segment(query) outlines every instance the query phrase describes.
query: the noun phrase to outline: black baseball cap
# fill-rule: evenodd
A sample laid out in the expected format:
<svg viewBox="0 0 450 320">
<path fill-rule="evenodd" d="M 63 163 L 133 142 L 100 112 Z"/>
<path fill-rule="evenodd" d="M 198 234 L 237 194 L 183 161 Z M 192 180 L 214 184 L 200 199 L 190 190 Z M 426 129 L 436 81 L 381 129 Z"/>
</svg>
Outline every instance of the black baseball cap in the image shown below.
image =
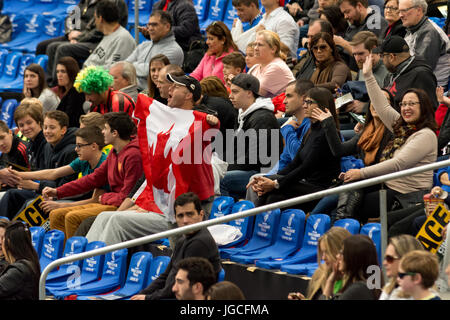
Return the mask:
<svg viewBox="0 0 450 320">
<path fill-rule="evenodd" d="M 259 95 L 260 84 L 258 79 L 252 75 L 244 73 L 241 73 L 237 75 L 231 80 L 231 83 L 245 90 L 247 90 L 252 91 L 256 96 L 260 96 Z"/>
<path fill-rule="evenodd" d="M 409 47 L 405 40 L 402 37 L 394 35 L 384 41 L 383 42 L 379 48 L 379 51 L 385 53 L 398 53 L 407 52 L 409 51 Z"/>
<path fill-rule="evenodd" d="M 200 82 L 196 79 L 190 76 L 185 75 L 181 76 L 174 76 L 169 73 L 165 76 L 169 82 L 178 84 L 184 86 L 193 94 L 193 98 L 194 102 L 199 100 L 201 98 L 202 92 Z"/>
</svg>

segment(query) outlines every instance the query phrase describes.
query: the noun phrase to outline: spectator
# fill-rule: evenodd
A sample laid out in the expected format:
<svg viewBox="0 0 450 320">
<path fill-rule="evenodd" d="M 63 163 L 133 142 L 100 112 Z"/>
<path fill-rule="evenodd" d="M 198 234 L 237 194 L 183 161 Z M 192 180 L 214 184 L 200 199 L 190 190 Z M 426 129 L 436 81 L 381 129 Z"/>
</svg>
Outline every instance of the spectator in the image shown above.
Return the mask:
<svg viewBox="0 0 450 320">
<path fill-rule="evenodd" d="M 321 121 L 321 124 L 325 131 L 328 143 L 334 156 L 340 158 L 346 156 L 355 155 L 363 161 L 364 166 L 368 166 L 379 163 L 384 149 L 394 136 L 385 126 L 371 103 L 365 116 L 365 122 L 363 128 L 354 136 L 349 140 L 343 142 L 336 129 L 331 112 L 315 108 L 312 115 L 317 120 Z M 355 195 L 355 191 L 342 197 L 352 197 L 353 201 L 348 198 L 343 207 L 338 207 L 340 196 L 327 196 L 320 201 L 321 204 L 316 207 L 313 211 L 320 210 L 317 207 L 323 206 L 325 200 L 333 209 L 337 208 L 337 216 L 338 219 L 345 218 L 353 218 L 358 209 L 361 204 L 362 191 L 360 195 Z M 384 95 L 390 103 L 393 103 L 393 97 L 387 90 L 382 89 Z M 319 212 L 325 213 L 323 209 Z"/>
<path fill-rule="evenodd" d="M 21 179 L 36 180 L 50 180 L 54 181 L 66 176 L 76 174 L 81 177 L 90 174 L 102 164 L 106 160 L 107 154 L 101 151 L 105 144 L 102 130 L 98 127 L 91 126 L 78 129 L 75 133 L 76 139 L 75 150 L 77 151 L 78 157 L 69 164 L 55 168 L 26 172 L 15 172 Z M 90 199 L 91 193 L 86 194 L 83 200 L 66 202 L 46 200 L 41 204 L 41 208 L 47 213 L 55 209 L 77 206 L 93 202 L 98 202 L 98 196 L 106 191 L 103 189 L 97 189 Z"/>
<path fill-rule="evenodd" d="M 333 266 L 333 270 L 328 278 L 324 291 L 324 295 L 329 299 L 344 300 L 378 300 L 382 290 L 377 288 L 369 289 L 367 283 L 370 276 L 369 267 L 377 266 L 378 262 L 376 248 L 372 240 L 366 235 L 356 234 L 358 235 L 352 235 L 344 239 L 341 251 L 337 257 L 337 264 Z M 344 280 L 341 289 L 334 295 L 332 290 L 339 273 Z M 380 276 L 380 282 L 383 286 L 383 278 Z"/>
<path fill-rule="evenodd" d="M 311 19 L 312 20 L 317 19 L 318 11 L 322 9 L 326 6 L 333 4 L 336 0 L 323 0 L 319 1 L 307 0 L 306 1 L 302 0 L 292 0 L 285 6 L 285 10 L 287 10 L 297 23 L 300 27 L 307 26 Z M 318 6 L 315 5 L 317 1 Z"/>
<path fill-rule="evenodd" d="M 437 154 L 437 138 L 434 132 L 436 125 L 434 118 L 434 112 L 429 98 L 423 90 L 413 88 L 406 91 L 402 98 L 400 106 L 400 113 L 390 105 L 377 83 L 372 73 L 372 61 L 369 55 L 363 67 L 363 73 L 370 100 L 383 123 L 393 134 L 394 138 L 385 148 L 379 163 L 360 169 L 350 169 L 345 173 L 344 182 L 348 182 L 382 175 L 435 162 Z M 433 180 L 433 172 L 429 171 L 398 179 L 390 180 L 385 182 L 387 194 L 387 207 L 389 211 L 396 198 L 404 208 L 423 202 L 423 197 L 431 188 Z M 363 222 L 369 217 L 379 217 L 379 186 L 365 187 L 365 195 L 362 208 L 359 212 L 364 214 L 358 218 Z"/>
<path fill-rule="evenodd" d="M 109 74 L 113 76 L 113 80 L 112 89 L 115 91 L 119 91 L 125 93 L 132 98 L 135 103 L 137 100 L 138 94 L 138 90 L 136 72 L 135 66 L 126 61 L 120 61 L 113 64 L 109 70 Z"/>
<path fill-rule="evenodd" d="M 379 299 L 382 300 L 396 300 L 405 299 L 400 297 L 399 293 L 400 293 L 397 280 L 399 264 L 401 258 L 409 252 L 416 250 L 423 250 L 421 243 L 417 239 L 410 235 L 401 235 L 390 238 L 388 243 L 383 261 L 383 265 L 386 271 L 386 275 L 389 279 L 389 281 L 383 289 L 382 293 Z"/>
<path fill-rule="evenodd" d="M 0 160 L 0 181 L 2 185 L 2 191 L 5 191 L 7 186 L 14 187 L 21 181 L 7 168 L 11 167 L 16 170 L 29 170 L 30 166 L 27 152 L 28 142 L 24 141 L 21 139 L 11 131 L 4 121 L 0 120 L 0 153 L 1 151 Z"/>
<path fill-rule="evenodd" d="M 39 259 L 31 240 L 31 234 L 27 226 L 20 221 L 13 221 L 6 228 L 4 236 L 2 240 L 2 249 L 6 259 L 9 264 L 0 276 L 0 300 L 38 300 L 38 293 L 40 273 L 40 268 Z"/>
<path fill-rule="evenodd" d="M 214 284 L 210 287 L 206 293 L 206 300 L 245 300 L 245 296 L 239 287 L 235 284 L 229 281 L 222 281 Z"/>
<path fill-rule="evenodd" d="M 262 0 L 261 3 L 266 11 L 256 30 L 257 32 L 266 29 L 278 34 L 280 41 L 284 43 L 289 49 L 290 53 L 290 57 L 294 63 L 296 62 L 299 37 L 299 28 L 292 16 L 287 12 L 284 9 L 280 4 L 279 0 Z"/>
<path fill-rule="evenodd" d="M 134 100 L 124 92 L 116 91 L 109 87 L 114 83 L 114 78 L 102 67 L 96 67 L 92 66 L 83 69 L 78 74 L 74 85 L 78 92 L 83 92 L 87 101 L 91 103 L 90 112 L 97 112 L 104 114 L 111 112 L 117 112 L 124 111 L 130 116 L 134 113 L 135 104 Z"/>
<path fill-rule="evenodd" d="M 96 27 L 96 19 L 94 14 L 101 1 L 81 0 L 78 5 L 79 11 L 75 9 L 66 22 L 66 34 L 65 38 L 54 38 L 47 46 L 46 53 L 49 58 L 47 66 L 47 81 L 51 86 L 55 85 L 56 75 L 56 63 L 62 57 L 71 56 L 78 62 L 80 67 L 83 63 L 96 48 L 99 43 L 102 39 L 103 35 Z M 126 28 L 128 23 L 128 12 L 127 3 L 123 0 L 113 0 L 119 9 L 119 20 L 122 27 Z M 80 21 L 81 30 L 75 29 L 78 21 Z M 80 20 L 77 20 L 79 16 Z"/>
<path fill-rule="evenodd" d="M 94 13 L 96 28 L 104 35 L 102 39 L 83 64 L 84 67 L 91 66 L 102 66 L 106 69 L 109 69 L 113 63 L 126 59 L 133 51 L 136 45 L 133 38 L 127 29 L 120 25 L 120 14 L 118 5 L 114 2 L 109 0 L 101 0 L 97 5 Z"/>
<path fill-rule="evenodd" d="M 147 95 L 164 104 L 167 104 L 167 99 L 162 98 L 159 90 L 157 87 L 157 81 L 160 73 L 164 66 L 171 64 L 169 60 L 164 54 L 158 54 L 153 57 L 150 61 L 149 66 L 149 76 L 147 80 Z"/>
<path fill-rule="evenodd" d="M 6 229 L 7 226 L 9 225 L 10 221 L 5 219 L 0 219 L 0 274 L 4 273 L 3 272 L 9 264 L 3 252 L 2 245 Z"/>
<path fill-rule="evenodd" d="M 337 257 L 343 246 L 343 241 L 351 235 L 348 230 L 340 227 L 332 227 L 318 239 L 317 253 L 318 267 L 314 273 L 308 285 L 306 292 L 306 297 L 298 291 L 288 296 L 288 300 L 298 300 L 296 299 L 305 300 L 323 300 L 327 298 L 324 295 L 324 291 L 327 280 L 333 271 L 333 268 L 337 262 Z M 333 294 L 336 294 L 342 286 L 343 278 L 337 277 L 333 286 Z"/>
<path fill-rule="evenodd" d="M 59 104 L 60 100 L 52 90 L 48 88 L 45 78 L 45 74 L 43 68 L 38 64 L 32 63 L 25 68 L 24 75 L 23 94 L 25 98 L 38 98 L 41 102 L 43 106 L 44 113 L 48 111 L 55 110 Z"/>
<path fill-rule="evenodd" d="M 176 65 L 171 64 L 166 66 L 161 69 L 158 75 L 158 79 L 156 83 L 158 89 L 160 93 L 161 98 L 167 100 L 169 96 L 169 90 L 172 84 L 172 83 L 168 81 L 167 76 L 168 72 L 169 73 L 175 76 L 181 76 L 185 75 L 184 71 L 180 67 Z"/>
<path fill-rule="evenodd" d="M 399 0 L 386 0 L 384 7 L 384 17 L 388 23 L 388 27 L 385 31 L 382 37 L 383 40 L 387 40 L 391 36 L 395 35 L 399 36 L 403 38 L 406 34 L 406 29 L 401 20 L 399 14 Z"/>
<path fill-rule="evenodd" d="M 330 91 L 324 88 L 317 87 L 309 89 L 304 100 L 305 116 L 311 119 L 311 127 L 307 139 L 303 141 L 303 145 L 298 151 L 293 160 L 282 170 L 275 175 L 267 177 L 258 177 L 248 184 L 247 188 L 252 188 L 258 195 L 257 206 L 261 205 L 273 203 L 283 200 L 319 191 L 330 187 L 333 180 L 337 178 L 340 170 L 340 158 L 334 156 L 331 151 L 325 136 L 325 132 L 318 121 L 312 118 L 312 113 L 315 108 L 328 109 L 333 115 L 337 129 L 339 125 L 333 97 Z M 313 201 L 301 204 L 301 209 L 307 212 L 314 208 L 316 201 Z"/>
<path fill-rule="evenodd" d="M 408 46 L 404 39 L 398 36 L 393 36 L 383 42 L 380 49 L 383 58 L 383 62 L 387 69 L 391 74 L 385 78 L 384 87 L 388 89 L 395 98 L 396 106 L 400 103 L 402 97 L 406 90 L 413 88 L 423 89 L 428 95 L 434 110 L 438 105 L 436 95 L 436 90 L 437 82 L 432 70 L 426 62 L 420 58 L 410 55 Z"/>
<path fill-rule="evenodd" d="M 439 272 L 439 266 L 437 256 L 434 254 L 424 250 L 413 250 L 404 255 L 399 262 L 399 267 L 397 275 L 397 281 L 403 293 L 412 296 L 413 300 L 441 300 L 441 298 L 433 292 L 431 290 L 438 278 Z"/>
<path fill-rule="evenodd" d="M 65 112 L 69 117 L 69 127 L 79 127 L 79 117 L 85 113 L 83 107 L 85 100 L 84 94 L 78 92 L 73 85 L 77 75 L 80 70 L 77 61 L 71 57 L 67 56 L 60 59 L 57 64 L 56 69 L 57 83 L 57 87 L 55 87 L 55 91 L 61 100 L 56 109 Z"/>
<path fill-rule="evenodd" d="M 248 72 L 259 80 L 259 95 L 268 98 L 273 98 L 284 92 L 288 83 L 294 80 L 292 72 L 284 61 L 286 57 L 281 50 L 281 44 L 279 36 L 274 32 L 267 30 L 258 31 L 257 33 L 254 47 L 257 64 L 252 67 Z"/>
<path fill-rule="evenodd" d="M 338 2 L 340 9 L 343 14 L 345 19 L 350 23 L 343 37 L 338 36 L 334 36 L 335 43 L 343 47 L 347 52 L 351 53 L 351 49 L 349 43 L 355 34 L 361 31 L 372 31 L 377 37 L 381 38 L 388 25 L 387 21 L 382 16 L 380 11 L 370 8 L 367 0 L 339 0 Z"/>
<path fill-rule="evenodd" d="M 208 50 L 205 54 L 197 67 L 190 75 L 192 77 L 200 81 L 205 77 L 213 75 L 217 76 L 221 80 L 224 78 L 223 73 L 223 65 L 222 60 L 225 56 L 234 51 L 237 51 L 238 49 L 231 36 L 231 34 L 227 26 L 221 21 L 215 21 L 206 28 L 206 33 L 207 39 L 206 43 L 208 47 Z"/>
<path fill-rule="evenodd" d="M 312 49 L 314 59 L 316 62 L 317 67 L 312 74 L 310 80 L 317 86 L 327 88 L 331 93 L 335 92 L 336 87 L 341 87 L 346 82 L 352 80 L 352 76 L 349 68 L 342 60 L 339 55 L 333 39 L 329 33 L 321 32 L 312 37 L 310 46 Z"/>
<path fill-rule="evenodd" d="M 68 164 L 76 158 L 76 154 L 74 150 L 75 146 L 75 134 L 76 128 L 68 128 L 69 121 L 68 116 L 64 112 L 55 110 L 46 113 L 44 117 L 43 132 L 46 142 L 40 155 L 44 159 L 40 159 L 42 166 L 38 169 L 51 169 Z M 11 189 L 7 191 L 0 201 L 0 216 L 5 216 L 11 219 L 17 214 L 24 205 L 26 201 L 34 199 L 40 194 L 45 187 L 49 186 L 54 187 L 63 184 L 76 178 L 75 174 L 52 181 L 43 179 L 37 182 L 30 180 L 22 180 L 18 185 L 18 189 Z"/>
<path fill-rule="evenodd" d="M 175 282 L 172 288 L 172 290 L 177 300 L 205 300 L 207 291 L 216 281 L 217 276 L 215 273 L 213 266 L 210 261 L 205 258 L 199 257 L 188 257 L 178 262 L 175 268 L 176 269 Z"/>
<path fill-rule="evenodd" d="M 254 53 L 254 41 L 248 44 L 246 49 L 245 51 L 246 53 L 245 58 L 246 66 L 246 70 L 250 69 L 251 68 L 257 63 Z"/>
<path fill-rule="evenodd" d="M 246 63 L 245 61 L 245 57 L 239 52 L 232 52 L 223 58 L 222 62 L 223 64 L 224 84 L 229 88 L 231 85 L 231 79 L 238 74 L 244 72 L 245 70 Z"/>
<path fill-rule="evenodd" d="M 185 53 L 190 50 L 190 46 L 193 41 L 201 39 L 201 36 L 198 18 L 197 14 L 192 2 L 188 0 L 161 0 L 154 3 L 152 11 L 160 10 L 167 11 L 171 15 L 173 20 L 172 29 L 176 40 Z"/>
<path fill-rule="evenodd" d="M 170 63 L 182 66 L 184 58 L 183 50 L 182 49 L 175 39 L 173 28 L 174 27 L 172 18 L 169 12 L 158 10 L 152 12 L 145 30 L 143 31 L 149 34 L 151 41 L 145 41 L 138 45 L 134 51 L 125 59 L 135 66 L 137 72 L 139 92 L 148 88 L 148 80 L 151 59 L 156 56 L 162 54 L 167 57 Z"/>
<path fill-rule="evenodd" d="M 319 15 L 320 14 L 319 18 L 323 20 L 328 21 L 332 26 L 334 36 L 335 35 L 343 37 L 347 29 L 348 25 L 347 21 L 337 5 L 330 5 L 320 9 Z"/>
<path fill-rule="evenodd" d="M 236 11 L 238 18 L 235 19 L 231 32 L 233 39 L 237 46 L 240 51 L 245 52 L 247 47 L 250 42 L 254 41 L 256 32 L 256 28 L 262 18 L 262 14 L 260 10 L 259 5 L 260 5 L 258 0 L 232 0 L 232 4 Z"/>
<path fill-rule="evenodd" d="M 55 199 L 62 199 L 71 196 L 82 194 L 96 188 L 100 188 L 107 184 L 110 186 L 110 191 L 103 194 L 98 198 L 98 202 L 80 206 L 56 209 L 50 212 L 50 225 L 52 229 L 58 229 L 64 231 L 67 239 L 73 236 L 80 223 L 87 217 L 98 215 L 102 211 L 108 211 L 116 210 L 127 196 L 135 184 L 137 180 L 143 173 L 141 157 L 137 140 L 132 138 L 136 132 L 136 126 L 130 117 L 125 112 L 112 112 L 105 115 L 105 127 L 103 131 L 105 144 L 112 144 L 113 148 L 106 160 L 102 163 L 100 167 L 93 172 L 81 178 L 56 188 L 46 188 L 41 192 L 45 199 L 51 197 Z"/>
<path fill-rule="evenodd" d="M 450 41 L 446 33 L 426 16 L 428 5 L 425 0 L 399 0 L 399 15 L 407 31 L 405 36 L 405 40 L 409 47 L 411 56 L 421 57 L 432 69 L 436 77 L 438 86 L 442 86 L 445 90 L 448 84 L 448 80 L 450 75 Z"/>
<path fill-rule="evenodd" d="M 220 259 L 216 243 L 207 229 L 207 227 L 193 232 L 188 233 L 180 238 L 177 242 L 170 261 L 165 271 L 146 288 L 140 291 L 138 295 L 131 297 L 131 300 L 157 300 L 171 298 L 175 298 L 172 288 L 175 282 L 176 271 L 175 267 L 181 259 L 191 257 L 202 257 L 207 259 L 212 264 L 217 280 L 217 275 L 221 268 Z M 205 213 L 202 208 L 200 200 L 196 194 L 189 192 L 178 196 L 174 204 L 175 214 L 177 225 L 181 227 L 194 224 L 202 221 Z"/>
<path fill-rule="evenodd" d="M 234 154 L 230 154 L 226 156 L 226 161 L 229 163 L 227 172 L 220 183 L 221 194 L 225 196 L 232 196 L 237 199 L 245 197 L 246 190 L 246 186 L 251 176 L 273 165 L 269 160 L 274 159 L 278 161 L 282 148 L 282 138 L 279 132 L 279 125 L 273 113 L 273 105 L 270 99 L 259 97 L 258 92 L 260 92 L 259 83 L 258 79 L 251 75 L 247 74 L 240 74 L 232 79 L 230 99 L 236 109 L 239 109 L 238 122 L 238 127 L 235 132 L 234 141 Z M 266 155 L 270 163 L 263 163 L 260 149 L 263 146 L 267 146 L 265 157 Z M 253 139 L 245 138 L 250 132 L 253 136 Z M 278 139 L 272 138 L 274 134 Z"/>
</svg>

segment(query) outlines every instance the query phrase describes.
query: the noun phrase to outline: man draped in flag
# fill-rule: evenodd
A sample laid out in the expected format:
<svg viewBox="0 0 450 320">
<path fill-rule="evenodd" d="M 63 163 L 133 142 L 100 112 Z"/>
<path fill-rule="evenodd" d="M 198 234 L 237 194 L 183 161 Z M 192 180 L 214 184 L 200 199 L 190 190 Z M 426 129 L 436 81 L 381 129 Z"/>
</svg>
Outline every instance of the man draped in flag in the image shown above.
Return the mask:
<svg viewBox="0 0 450 320">
<path fill-rule="evenodd" d="M 167 78 L 172 84 L 169 91 L 168 106 L 144 95 L 139 94 L 136 106 L 135 117 L 139 120 L 138 134 L 146 182 L 135 194 L 126 200 L 128 204 L 119 207 L 118 211 L 102 212 L 95 220 L 86 236 L 89 241 L 103 240 L 108 245 L 144 236 L 150 234 L 164 231 L 171 227 L 175 226 L 174 205 L 176 197 L 187 192 L 194 192 L 201 200 L 207 219 L 214 194 L 214 180 L 210 160 L 211 156 L 210 141 L 218 131 L 219 120 L 213 115 L 194 110 L 194 103 L 201 98 L 201 85 L 196 79 L 186 76 L 172 76 L 168 73 Z"/>
</svg>

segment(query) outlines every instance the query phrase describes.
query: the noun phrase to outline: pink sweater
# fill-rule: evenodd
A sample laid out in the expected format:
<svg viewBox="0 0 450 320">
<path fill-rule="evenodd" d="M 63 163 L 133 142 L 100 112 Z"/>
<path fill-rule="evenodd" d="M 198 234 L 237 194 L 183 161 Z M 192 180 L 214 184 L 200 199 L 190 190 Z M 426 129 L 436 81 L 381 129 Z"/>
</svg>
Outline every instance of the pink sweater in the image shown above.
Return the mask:
<svg viewBox="0 0 450 320">
<path fill-rule="evenodd" d="M 224 52 L 221 56 L 217 57 L 216 55 L 211 55 L 205 54 L 197 67 L 190 75 L 199 81 L 206 77 L 211 76 L 216 76 L 225 84 L 223 77 L 224 77 L 223 72 L 223 65 L 222 60 L 225 56 L 234 51 L 231 47 L 228 52 Z"/>
</svg>

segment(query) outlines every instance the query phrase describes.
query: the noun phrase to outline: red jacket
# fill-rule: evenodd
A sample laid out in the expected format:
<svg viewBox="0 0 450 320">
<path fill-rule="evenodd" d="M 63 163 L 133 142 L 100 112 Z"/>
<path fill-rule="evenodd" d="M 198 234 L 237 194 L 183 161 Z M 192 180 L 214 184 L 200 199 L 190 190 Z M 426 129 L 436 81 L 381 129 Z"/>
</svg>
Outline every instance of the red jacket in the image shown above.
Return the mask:
<svg viewBox="0 0 450 320">
<path fill-rule="evenodd" d="M 98 112 L 102 114 L 105 114 L 109 112 L 116 112 L 123 111 L 127 113 L 131 118 L 133 115 L 135 107 L 135 103 L 132 98 L 125 93 L 118 91 L 114 91 L 110 88 L 108 92 L 108 95 L 106 104 L 101 104 L 96 106 L 92 106 L 90 112 Z"/>
<path fill-rule="evenodd" d="M 57 192 L 58 198 L 63 198 L 84 193 L 108 184 L 111 191 L 106 193 L 101 196 L 101 204 L 107 205 L 120 206 L 122 202 L 128 195 L 143 172 L 141 154 L 139 148 L 138 140 L 135 139 L 128 143 L 118 154 L 114 148 L 110 152 L 106 160 L 92 173 L 79 179 L 67 183 L 57 188 Z"/>
</svg>

